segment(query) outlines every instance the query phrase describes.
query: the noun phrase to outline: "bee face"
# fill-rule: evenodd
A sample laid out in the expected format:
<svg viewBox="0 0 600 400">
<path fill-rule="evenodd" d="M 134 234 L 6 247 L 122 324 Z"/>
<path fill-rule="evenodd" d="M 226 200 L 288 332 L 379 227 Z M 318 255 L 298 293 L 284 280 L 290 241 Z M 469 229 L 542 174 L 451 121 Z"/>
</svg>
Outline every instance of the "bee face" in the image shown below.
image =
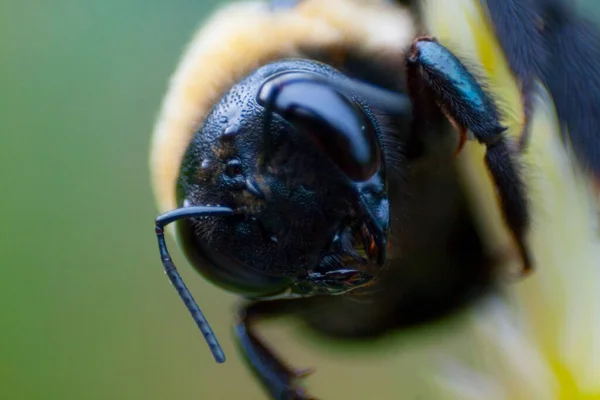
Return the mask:
<svg viewBox="0 0 600 400">
<path fill-rule="evenodd" d="M 193 139 L 184 156 L 178 186 L 178 203 L 182 206 L 225 206 L 235 210 L 236 215 L 212 218 L 197 218 L 178 222 L 178 235 L 188 259 L 206 277 L 222 287 L 252 297 L 272 296 L 282 292 L 295 296 L 342 293 L 372 281 L 384 263 L 389 216 L 389 207 L 378 123 L 365 104 L 329 86 L 327 82 L 333 79 L 343 79 L 340 73 L 320 63 L 296 60 L 275 62 L 260 68 L 234 86 L 215 106 Z"/>
</svg>

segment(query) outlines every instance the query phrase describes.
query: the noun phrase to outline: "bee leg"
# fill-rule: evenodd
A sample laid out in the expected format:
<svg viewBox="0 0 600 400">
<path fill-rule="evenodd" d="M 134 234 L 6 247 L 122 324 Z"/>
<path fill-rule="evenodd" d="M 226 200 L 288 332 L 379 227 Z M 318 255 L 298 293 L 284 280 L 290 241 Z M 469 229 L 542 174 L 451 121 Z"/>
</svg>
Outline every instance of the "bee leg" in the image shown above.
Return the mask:
<svg viewBox="0 0 600 400">
<path fill-rule="evenodd" d="M 407 75 L 409 86 L 418 87 L 425 90 L 411 90 L 411 96 L 415 105 L 415 109 L 432 107 L 432 99 L 463 136 L 467 130 L 471 131 L 476 139 L 486 146 L 485 162 L 495 184 L 504 218 L 514 238 L 524 265 L 523 274 L 530 273 L 532 266 L 532 261 L 525 244 L 525 238 L 529 224 L 529 216 L 527 199 L 519 165 L 504 133 L 506 129 L 501 125 L 499 113 L 493 101 L 459 59 L 433 38 L 423 37 L 415 40 L 407 58 Z"/>
<path fill-rule="evenodd" d="M 278 400 L 316 400 L 303 389 L 299 384 L 303 378 L 310 374 L 312 370 L 295 370 L 286 364 L 270 349 L 257 336 L 253 327 L 253 323 L 259 320 L 284 314 L 289 312 L 289 305 L 295 300 L 272 300 L 270 301 L 260 301 L 246 305 L 240 309 L 235 327 L 235 333 L 242 351 L 247 361 L 273 399 Z"/>
</svg>

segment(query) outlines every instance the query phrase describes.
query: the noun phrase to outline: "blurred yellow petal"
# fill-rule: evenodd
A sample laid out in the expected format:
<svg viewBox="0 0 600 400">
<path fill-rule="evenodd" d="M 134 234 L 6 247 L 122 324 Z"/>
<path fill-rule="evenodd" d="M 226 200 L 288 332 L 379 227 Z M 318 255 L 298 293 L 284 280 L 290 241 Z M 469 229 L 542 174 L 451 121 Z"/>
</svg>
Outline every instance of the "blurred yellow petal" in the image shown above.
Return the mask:
<svg viewBox="0 0 600 400">
<path fill-rule="evenodd" d="M 536 340 L 555 368 L 565 387 L 571 381 L 579 387 L 583 393 L 600 393 L 600 237 L 598 227 L 598 211 L 590 181 L 578 167 L 568 147 L 563 144 L 552 103 L 548 100 L 539 105 L 532 127 L 533 139 L 524 157 L 529 175 L 528 184 L 533 204 L 533 224 L 531 238 L 531 246 L 536 256 L 540 271 L 517 287 L 518 304 L 530 326 Z"/>
<path fill-rule="evenodd" d="M 569 148 L 563 141 L 552 101 L 543 87 L 539 88 L 531 124 L 531 141 L 522 157 L 524 176 L 531 202 L 532 226 L 528 241 L 536 263 L 536 270 L 532 276 L 506 289 L 506 297 L 493 299 L 470 310 L 464 326 L 465 335 L 474 334 L 471 351 L 478 354 L 477 361 L 463 364 L 444 372 L 436 382 L 453 398 L 560 399 L 600 399 L 600 239 L 598 203 L 589 178 L 579 169 Z M 523 130 L 523 110 L 519 89 L 478 0 L 427 0 L 425 7 L 425 15 L 429 32 L 455 53 L 481 77 L 498 104 L 509 135 L 517 139 Z M 490 183 L 480 184 L 485 175 L 481 149 L 474 145 L 464 159 L 470 175 L 471 184 L 483 216 L 490 205 L 480 191 L 490 191 Z M 486 228 L 497 237 L 499 219 L 496 212 Z M 456 358 L 468 358 L 463 354 L 454 354 Z"/>
</svg>

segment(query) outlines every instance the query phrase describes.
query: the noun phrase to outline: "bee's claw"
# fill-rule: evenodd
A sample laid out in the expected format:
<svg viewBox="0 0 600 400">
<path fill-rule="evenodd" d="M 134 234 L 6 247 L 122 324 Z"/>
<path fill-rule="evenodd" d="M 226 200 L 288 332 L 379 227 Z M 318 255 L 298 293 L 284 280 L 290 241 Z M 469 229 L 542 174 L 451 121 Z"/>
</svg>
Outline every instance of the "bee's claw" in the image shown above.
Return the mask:
<svg viewBox="0 0 600 400">
<path fill-rule="evenodd" d="M 316 370 L 316 369 L 312 367 L 307 367 L 309 368 L 304 368 L 296 370 L 294 373 L 295 376 L 300 379 L 305 378 L 313 374 Z"/>
<path fill-rule="evenodd" d="M 298 387 L 295 391 L 295 395 L 294 400 L 318 400 L 317 398 L 309 394 L 304 388 Z"/>
<path fill-rule="evenodd" d="M 456 155 L 460 154 L 460 153 L 464 147 L 465 144 L 467 140 L 467 130 L 463 128 L 459 128 L 458 130 L 459 136 L 459 143 L 456 151 Z"/>
</svg>

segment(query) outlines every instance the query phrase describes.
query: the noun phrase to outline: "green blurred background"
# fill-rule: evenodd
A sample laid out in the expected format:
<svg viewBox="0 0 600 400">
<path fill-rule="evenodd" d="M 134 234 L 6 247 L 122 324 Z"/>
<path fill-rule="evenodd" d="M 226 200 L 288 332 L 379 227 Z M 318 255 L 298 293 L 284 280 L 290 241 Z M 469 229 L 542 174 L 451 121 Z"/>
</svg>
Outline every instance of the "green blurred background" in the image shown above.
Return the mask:
<svg viewBox="0 0 600 400">
<path fill-rule="evenodd" d="M 230 338 L 234 297 L 209 285 L 189 269 L 176 250 L 173 255 L 224 346 L 229 361 L 222 365 L 215 364 L 193 322 L 163 273 L 153 234 L 154 206 L 147 169 L 149 138 L 168 78 L 175 67 L 183 47 L 203 17 L 219 3 L 215 0 L 107 0 L 1 1 L 0 8 L 0 160 L 2 184 L 0 242 L 0 399 L 262 399 L 263 393 L 243 365 Z M 319 371 L 310 381 L 312 391 L 324 398 L 360 399 L 370 395 L 380 398 L 403 390 L 393 385 L 393 376 L 403 372 L 392 368 L 394 354 L 402 345 L 401 341 L 390 347 L 384 343 L 351 350 L 322 340 L 318 343 L 301 333 L 290 323 L 267 326 L 266 333 L 298 367 L 318 365 Z"/>
</svg>

